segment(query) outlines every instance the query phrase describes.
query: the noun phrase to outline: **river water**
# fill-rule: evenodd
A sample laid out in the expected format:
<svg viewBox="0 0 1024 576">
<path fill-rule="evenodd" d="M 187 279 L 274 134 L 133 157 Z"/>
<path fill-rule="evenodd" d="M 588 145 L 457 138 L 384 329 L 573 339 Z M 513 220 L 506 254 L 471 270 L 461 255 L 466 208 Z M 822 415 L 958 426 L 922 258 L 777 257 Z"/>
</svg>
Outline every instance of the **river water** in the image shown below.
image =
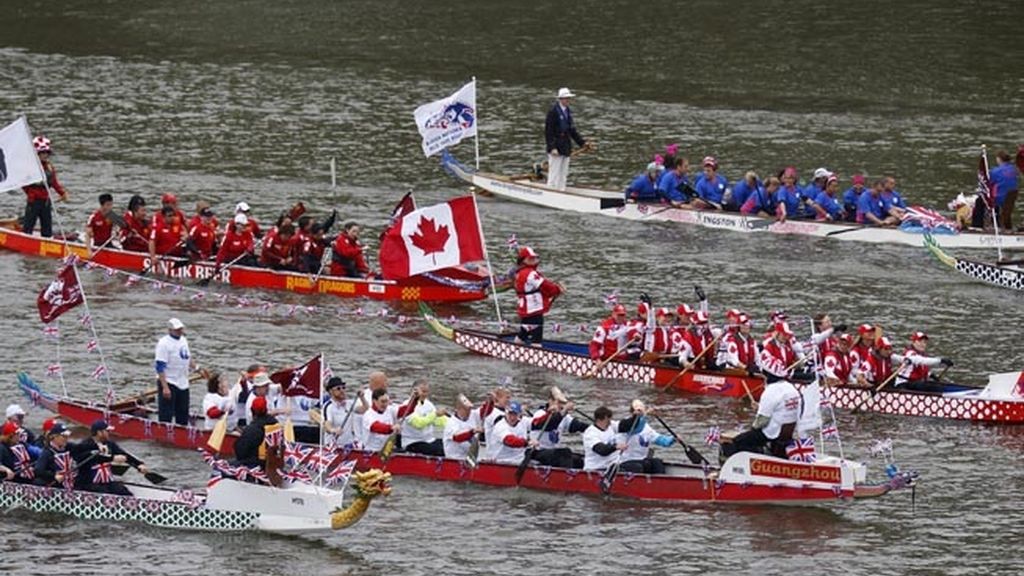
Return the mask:
<svg viewBox="0 0 1024 576">
<path fill-rule="evenodd" d="M 421 154 L 411 110 L 478 77 L 481 167 L 512 174 L 543 158 L 542 119 L 560 85 L 579 93 L 574 109 L 580 129 L 600 150 L 573 162 L 572 181 L 620 189 L 665 144 L 678 141 L 693 163 L 706 154 L 717 155 L 728 178 L 794 164 L 804 176 L 820 165 L 841 173 L 894 174 L 911 202 L 940 205 L 973 186 L 978 144 L 1007 149 L 1024 140 L 1024 79 L 1015 65 L 1023 49 L 1020 4 L 864 1 L 856 3 L 585 0 L 561 6 L 535 0 L 426 3 L 383 1 L 50 2 L 3 0 L 5 31 L 0 47 L 0 122 L 22 115 L 53 140 L 56 165 L 73 198 L 58 209 L 68 228 L 81 227 L 100 193 L 112 192 L 121 206 L 134 191 L 156 203 L 159 193 L 173 190 L 187 207 L 204 197 L 225 217 L 235 202 L 245 199 L 265 222 L 300 198 L 318 214 L 332 207 L 368 226 L 371 241 L 394 202 L 410 189 L 423 206 L 466 191 Z M 893 438 L 898 462 L 923 474 L 913 502 L 909 493 L 822 509 L 661 505 L 397 479 L 392 497 L 374 504 L 362 524 L 324 538 L 204 535 L 4 512 L 3 567 L 12 573 L 88 573 L 118 569 L 150 574 L 263 572 L 320 574 L 671 573 L 1015 574 L 1020 572 L 1022 430 L 848 412 L 839 417 L 846 455 L 869 461 L 876 479 L 884 463 L 867 455 L 873 440 Z M 737 306 L 763 320 L 771 308 L 787 308 L 794 318 L 828 310 L 840 321 L 880 323 L 902 345 L 913 329 L 931 334 L 931 352 L 956 359 L 949 376 L 969 383 L 1024 366 L 1018 338 L 1023 305 L 1019 295 L 965 282 L 931 260 L 923 249 L 750 235 L 564 213 L 484 198 L 479 207 L 497 267 L 510 264 L 504 241 L 513 233 L 542 252 L 545 271 L 569 288 L 550 318 L 573 340 L 606 313 L 603 296 L 616 290 L 631 308 L 641 290 L 664 304 L 693 303 L 693 284 L 706 288 L 716 317 Z M 396 322 L 414 308 L 396 306 L 382 319 L 379 305 L 254 292 L 219 291 L 282 303 L 266 314 L 167 289 L 126 288 L 120 278 L 86 275 L 92 317 L 118 389 L 136 389 L 150 377 L 152 348 L 170 315 L 182 317 L 200 362 L 230 372 L 257 360 L 279 367 L 324 352 L 336 372 L 358 383 L 373 369 L 386 369 L 401 396 L 415 377 L 431 378 L 438 404 L 462 391 L 475 398 L 506 377 L 519 397 L 537 400 L 546 386 L 559 385 L 588 410 L 602 403 L 621 411 L 634 396 L 658 406 L 676 431 L 698 446 L 709 424 L 731 428 L 753 417 L 744 404 L 664 393 L 615 382 L 584 381 L 472 355 L 431 335 L 421 322 Z M 6 343 L 0 350 L 0 396 L 16 399 L 15 373 L 26 369 L 53 391 L 61 385 L 43 374 L 56 349 L 42 336 L 32 300 L 54 271 L 54 262 L 0 253 L 0 286 Z M 103 385 L 89 377 L 98 359 L 84 350 L 89 336 L 70 314 L 62 325 L 62 364 L 72 394 L 100 399 Z M 125 443 L 153 466 L 181 484 L 202 487 L 206 473 L 193 454 L 139 443 Z M 493 302 L 441 309 L 465 320 L 494 320 Z M 22 210 L 19 194 L 0 197 L 8 215 Z M 286 315 L 290 304 L 314 306 L 327 313 Z M 339 187 L 330 188 L 330 158 L 337 158 Z M 472 161 L 472 144 L 454 150 L 463 161 Z M 37 426 L 47 415 L 33 408 L 28 421 Z M 505 294 L 501 310 L 514 315 L 512 296 Z"/>
</svg>

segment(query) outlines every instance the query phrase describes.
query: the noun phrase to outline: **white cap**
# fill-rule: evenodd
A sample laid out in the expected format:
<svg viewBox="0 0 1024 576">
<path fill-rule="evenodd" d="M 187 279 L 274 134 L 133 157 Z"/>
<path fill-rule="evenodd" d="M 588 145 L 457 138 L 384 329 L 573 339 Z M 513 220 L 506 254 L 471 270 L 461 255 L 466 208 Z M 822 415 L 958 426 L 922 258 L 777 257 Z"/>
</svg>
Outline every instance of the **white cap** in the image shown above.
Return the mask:
<svg viewBox="0 0 1024 576">
<path fill-rule="evenodd" d="M 177 330 L 184 329 L 185 325 L 181 321 L 181 320 L 175 317 L 176 318 L 169 318 L 168 325 L 171 330 Z"/>
<path fill-rule="evenodd" d="M 641 412 L 646 410 L 646 407 L 643 401 L 639 399 L 634 399 L 631 403 L 630 407 L 632 411 L 637 412 Z"/>
<path fill-rule="evenodd" d="M 238 212 L 248 212 L 250 209 L 249 205 L 245 202 L 244 201 L 236 204 L 235 211 Z"/>
<path fill-rule="evenodd" d="M 16 404 L 10 404 L 6 409 L 6 418 L 10 418 L 17 415 L 26 415 L 26 413 L 20 405 Z"/>
<path fill-rule="evenodd" d="M 255 387 L 270 385 L 272 382 L 270 378 L 266 372 L 261 372 L 253 377 L 252 381 L 252 385 Z"/>
<path fill-rule="evenodd" d="M 561 87 L 558 92 L 557 98 L 561 99 L 562 98 L 572 98 L 576 96 L 575 94 L 571 92 L 569 88 L 565 87 Z"/>
<path fill-rule="evenodd" d="M 820 178 L 825 179 L 833 175 L 830 171 L 823 167 L 822 167 L 815 170 L 813 174 L 813 179 L 818 179 Z"/>
<path fill-rule="evenodd" d="M 241 225 L 245 225 L 249 222 L 247 216 L 243 213 L 239 213 L 235 215 L 234 220 L 235 223 Z"/>
</svg>

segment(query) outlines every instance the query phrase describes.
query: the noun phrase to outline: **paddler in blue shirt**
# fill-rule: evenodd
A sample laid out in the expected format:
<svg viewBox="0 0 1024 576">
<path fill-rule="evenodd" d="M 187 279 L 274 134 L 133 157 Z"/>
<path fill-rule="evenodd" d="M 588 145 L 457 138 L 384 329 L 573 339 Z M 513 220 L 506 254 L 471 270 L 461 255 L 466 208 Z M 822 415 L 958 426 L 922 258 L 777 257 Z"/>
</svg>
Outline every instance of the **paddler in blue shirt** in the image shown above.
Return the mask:
<svg viewBox="0 0 1024 576">
<path fill-rule="evenodd" d="M 800 190 L 796 184 L 797 178 L 797 173 L 795 168 L 791 167 L 787 167 L 780 178 L 781 185 L 775 194 L 774 199 L 779 211 L 779 220 L 784 222 L 788 218 L 799 218 L 800 196 Z"/>
<path fill-rule="evenodd" d="M 728 211 L 740 211 L 743 206 L 751 195 L 758 191 L 763 191 L 764 188 L 756 173 L 752 171 L 748 171 L 741 180 L 737 181 L 732 189 L 732 194 L 725 207 Z"/>
<path fill-rule="evenodd" d="M 883 181 L 883 189 L 881 195 L 884 213 L 893 217 L 899 220 L 906 212 L 907 205 L 899 192 L 895 188 L 896 183 L 895 178 L 891 176 L 887 176 Z"/>
<path fill-rule="evenodd" d="M 645 172 L 636 177 L 629 186 L 625 189 L 625 196 L 626 200 L 637 202 L 655 202 L 658 200 L 657 181 L 661 168 L 656 162 L 650 162 L 647 166 Z"/>
<path fill-rule="evenodd" d="M 776 194 L 781 185 L 779 178 L 775 176 L 771 176 L 766 180 L 764 188 L 758 188 L 751 192 L 746 201 L 741 208 L 741 213 L 745 215 L 754 215 L 766 218 L 772 218 L 776 217 L 777 207 Z"/>
<path fill-rule="evenodd" d="M 864 192 L 866 179 L 863 174 L 857 174 L 852 177 L 851 187 L 844 192 L 842 199 L 844 209 L 847 215 L 847 220 L 852 221 L 856 221 L 856 216 L 859 197 Z"/>
<path fill-rule="evenodd" d="M 688 168 L 688 162 L 686 158 L 678 157 L 671 160 L 672 164 L 660 177 L 657 188 L 657 193 L 660 199 L 678 208 L 689 201 L 692 196 L 692 187 L 689 180 Z"/>
<path fill-rule="evenodd" d="M 840 221 L 845 219 L 845 212 L 843 206 L 837 201 L 835 197 L 839 189 L 838 179 L 835 175 L 831 175 L 827 179 L 824 190 L 815 198 L 815 202 L 825 213 L 818 216 L 818 220 Z"/>
<path fill-rule="evenodd" d="M 884 211 L 881 196 L 883 188 L 883 182 L 879 180 L 875 182 L 871 188 L 864 191 L 858 199 L 856 221 L 861 224 L 885 227 L 890 227 L 896 224 L 897 219 L 890 215 L 886 215 Z"/>
<path fill-rule="evenodd" d="M 694 186 L 699 197 L 692 201 L 696 208 L 722 210 L 724 197 L 729 185 L 725 177 L 717 173 L 719 165 L 716 159 L 712 156 L 706 156 L 702 162 L 703 174 L 698 178 Z"/>
</svg>

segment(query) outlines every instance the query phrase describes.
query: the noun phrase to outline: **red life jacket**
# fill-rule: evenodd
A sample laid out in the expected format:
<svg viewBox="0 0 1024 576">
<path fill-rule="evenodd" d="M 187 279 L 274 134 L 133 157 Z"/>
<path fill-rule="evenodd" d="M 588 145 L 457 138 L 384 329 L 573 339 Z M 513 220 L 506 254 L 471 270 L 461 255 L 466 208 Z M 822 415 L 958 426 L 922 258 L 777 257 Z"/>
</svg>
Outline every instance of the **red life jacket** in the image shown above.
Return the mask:
<svg viewBox="0 0 1024 576">
<path fill-rule="evenodd" d="M 113 228 L 113 223 L 103 214 L 101 210 L 96 210 L 91 216 L 88 221 L 87 228 L 91 230 L 92 234 L 93 244 L 97 248 L 107 243 L 112 234 Z"/>
</svg>

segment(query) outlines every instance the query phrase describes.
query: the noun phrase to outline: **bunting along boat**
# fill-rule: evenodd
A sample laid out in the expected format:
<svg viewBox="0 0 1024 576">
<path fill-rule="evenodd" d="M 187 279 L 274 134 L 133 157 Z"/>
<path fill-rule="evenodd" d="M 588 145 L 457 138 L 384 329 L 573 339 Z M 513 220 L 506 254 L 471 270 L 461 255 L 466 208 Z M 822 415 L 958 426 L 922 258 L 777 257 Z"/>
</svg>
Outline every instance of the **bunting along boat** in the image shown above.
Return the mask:
<svg viewBox="0 0 1024 576">
<path fill-rule="evenodd" d="M 844 222 L 840 223 L 819 222 L 814 220 L 788 220 L 784 222 L 732 212 L 694 209 L 689 207 L 675 208 L 665 204 L 625 203 L 623 192 L 580 187 L 567 187 L 565 191 L 558 191 L 532 179 L 528 176 L 510 177 L 476 171 L 459 163 L 446 153 L 441 160 L 444 168 L 459 179 L 497 196 L 559 210 L 593 214 L 638 221 L 668 221 L 739 232 L 767 232 L 779 234 L 811 236 L 874 243 L 889 243 L 916 246 L 920 244 L 923 230 L 919 228 L 879 228 Z M 951 232 L 940 237 L 943 247 L 964 248 L 1024 248 L 1024 234 L 1002 234 L 998 236 L 976 232 Z"/>
<path fill-rule="evenodd" d="M 607 482 L 603 473 L 548 467 L 535 463 L 527 468 L 517 483 L 517 465 L 482 462 L 473 465 L 469 461 L 397 452 L 385 460 L 376 452 L 344 450 L 345 460 L 356 460 L 355 469 L 365 471 L 380 469 L 397 476 L 410 476 L 441 481 L 462 482 L 501 487 L 521 487 L 540 490 L 610 496 L 631 499 L 684 502 L 798 504 L 818 504 L 858 498 L 876 497 L 914 484 L 913 475 L 900 474 L 882 483 L 867 483 L 865 464 L 827 456 L 810 463 L 785 460 L 758 454 L 741 453 L 731 456 L 721 468 L 695 464 L 668 464 L 665 475 L 634 474 L 623 471 Z M 43 391 L 22 373 L 18 383 L 32 402 L 78 423 L 87 424 L 103 416 L 113 425 L 116 436 L 143 441 L 154 441 L 188 449 L 205 446 L 211 432 L 172 424 L 155 424 L 137 415 L 107 411 L 106 407 L 67 398 L 56 398 Z M 225 437 L 221 453 L 228 454 L 236 438 L 229 434 Z"/>
<path fill-rule="evenodd" d="M 92 258 L 93 262 L 112 268 L 136 273 L 152 270 L 154 274 L 180 281 L 191 280 L 213 281 L 238 287 L 281 290 L 303 294 L 328 294 L 340 297 L 363 297 L 377 300 L 408 301 L 461 302 L 480 300 L 487 297 L 490 281 L 485 264 L 469 264 L 414 276 L 399 281 L 352 278 L 307 274 L 236 265 L 218 269 L 212 261 L 190 262 L 181 258 L 160 258 L 154 267 L 148 254 L 121 250 L 107 247 L 97 252 Z M 68 242 L 21 233 L 8 222 L 4 229 L 0 229 L 0 247 L 19 253 L 61 259 L 73 253 L 83 260 L 88 260 L 86 246 L 79 242 Z"/>
<path fill-rule="evenodd" d="M 334 489 L 303 482 L 287 482 L 279 487 L 221 477 L 211 478 L 205 493 L 126 483 L 132 497 L 0 481 L 0 509 L 24 508 L 35 512 L 54 513 L 87 520 L 126 521 L 167 528 L 208 531 L 263 531 L 284 534 L 302 534 L 342 529 L 360 521 L 373 497 L 390 492 L 390 474 L 375 469 L 355 475 L 354 498 L 348 506 L 343 506 L 343 489 Z"/>
<path fill-rule="evenodd" d="M 506 360 L 545 368 L 580 377 L 587 377 L 596 369 L 599 363 L 590 358 L 587 344 L 564 342 L 545 339 L 541 348 L 515 343 L 515 334 L 503 334 L 450 327 L 436 317 L 428 306 L 421 303 L 420 308 L 428 324 L 435 333 L 473 352 Z M 733 397 L 750 396 L 757 400 L 763 390 L 765 379 L 760 376 L 750 376 L 745 372 L 693 370 L 682 372 L 678 366 L 613 360 L 606 363 L 594 377 L 605 379 L 617 379 L 700 394 Z"/>
<path fill-rule="evenodd" d="M 953 269 L 970 278 L 993 285 L 1020 291 L 1024 291 L 1024 269 L 1020 265 L 1024 260 L 1016 260 L 1011 263 L 986 263 L 974 260 L 953 257 L 942 250 L 932 236 L 926 235 L 924 241 L 925 246 L 937 260 Z"/>
</svg>

